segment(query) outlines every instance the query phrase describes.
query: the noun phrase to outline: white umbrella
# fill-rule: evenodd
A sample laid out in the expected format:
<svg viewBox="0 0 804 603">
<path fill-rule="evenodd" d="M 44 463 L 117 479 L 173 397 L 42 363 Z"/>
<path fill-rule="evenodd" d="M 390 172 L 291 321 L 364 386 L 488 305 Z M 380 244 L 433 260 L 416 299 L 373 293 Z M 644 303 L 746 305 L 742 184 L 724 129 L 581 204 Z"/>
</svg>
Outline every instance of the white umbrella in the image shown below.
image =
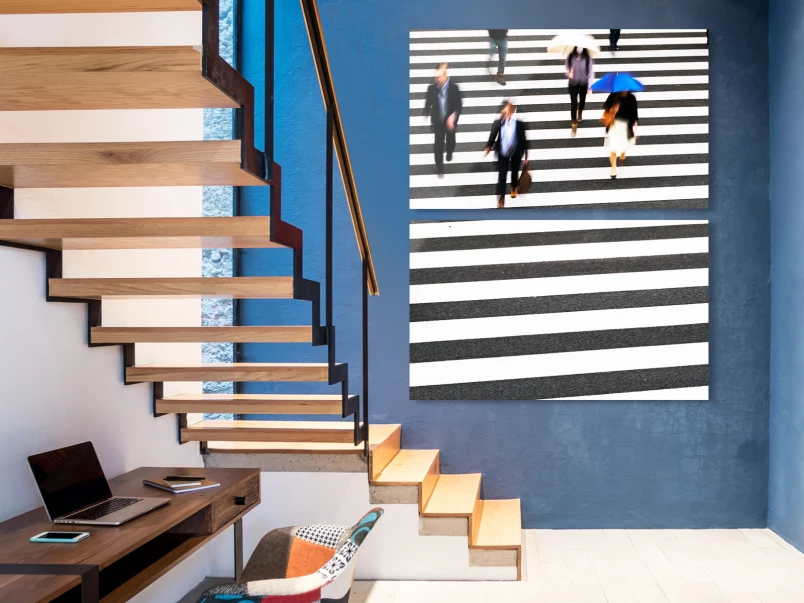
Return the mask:
<svg viewBox="0 0 804 603">
<path fill-rule="evenodd" d="M 569 33 L 556 36 L 551 41 L 546 52 L 555 53 L 560 53 L 565 58 L 574 51 L 576 47 L 586 48 L 591 57 L 596 57 L 600 51 L 600 47 L 596 39 L 590 35 L 581 33 Z"/>
</svg>

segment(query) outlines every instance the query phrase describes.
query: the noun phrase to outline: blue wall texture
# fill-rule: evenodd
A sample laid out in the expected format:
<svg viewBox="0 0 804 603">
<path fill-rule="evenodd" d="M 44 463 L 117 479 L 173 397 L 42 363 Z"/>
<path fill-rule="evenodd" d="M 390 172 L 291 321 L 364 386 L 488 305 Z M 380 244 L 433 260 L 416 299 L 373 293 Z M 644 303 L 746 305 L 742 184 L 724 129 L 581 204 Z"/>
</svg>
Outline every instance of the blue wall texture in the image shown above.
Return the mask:
<svg viewBox="0 0 804 603">
<path fill-rule="evenodd" d="M 798 102 L 804 92 L 804 73 L 801 68 L 804 57 L 801 41 L 804 34 L 804 5 L 798 0 L 775 0 L 770 3 L 770 57 L 771 195 L 770 213 L 772 237 L 771 255 L 772 298 L 771 347 L 770 491 L 769 526 L 799 548 L 804 550 L 804 369 L 804 311 L 802 304 L 804 293 L 804 233 L 804 173 L 801 168 L 801 158 L 804 151 L 804 120 Z"/>
<path fill-rule="evenodd" d="M 393 3 L 381 0 L 319 0 L 328 49 L 380 283 L 381 297 L 370 300 L 372 421 L 403 423 L 403 446 L 441 449 L 443 472 L 483 472 L 485 498 L 522 497 L 525 527 L 765 527 L 768 507 L 769 335 L 769 121 L 767 109 L 768 9 L 765 0 L 603 0 L 572 3 L 525 0 L 411 0 Z M 607 27 L 612 23 L 624 28 L 711 28 L 711 209 L 704 211 L 520 211 L 516 215 L 475 211 L 409 211 L 408 206 L 408 40 L 409 29 L 515 27 L 530 28 Z M 408 400 L 408 222 L 412 219 L 501 219 L 708 218 L 711 222 L 711 402 L 420 402 Z M 276 3 L 276 158 L 284 167 L 283 193 L 287 219 L 306 230 L 306 276 L 323 278 L 324 113 L 299 5 L 291 1 Z M 342 192 L 337 193 L 336 317 L 341 360 L 359 362 L 359 262 Z M 245 73 L 261 89 L 263 33 L 260 0 L 246 0 Z M 265 303 L 244 305 L 241 320 L 246 324 L 293 323 L 310 319 L 306 305 Z M 244 256 L 243 274 L 273 274 L 288 270 L 287 261 L 273 262 L 274 255 L 251 251 Z M 270 346 L 248 346 L 244 361 L 289 359 Z M 265 211 L 264 193 L 249 193 L 246 209 Z M 301 346 L 290 358 L 300 360 L 324 359 Z"/>
</svg>

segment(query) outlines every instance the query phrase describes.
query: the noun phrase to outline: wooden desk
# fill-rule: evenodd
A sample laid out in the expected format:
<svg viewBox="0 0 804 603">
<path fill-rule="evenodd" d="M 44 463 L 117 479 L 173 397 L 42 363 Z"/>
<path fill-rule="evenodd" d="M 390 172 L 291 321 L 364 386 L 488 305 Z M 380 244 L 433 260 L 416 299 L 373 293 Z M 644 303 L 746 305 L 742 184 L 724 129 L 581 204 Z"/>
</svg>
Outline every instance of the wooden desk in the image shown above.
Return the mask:
<svg viewBox="0 0 804 603">
<path fill-rule="evenodd" d="M 100 599 L 101 603 L 118 603 L 127 601 L 231 525 L 235 524 L 235 558 L 236 572 L 242 571 L 242 517 L 260 503 L 259 469 L 187 469 L 171 468 L 140 468 L 109 481 L 113 493 L 120 496 L 169 498 L 171 503 L 118 527 L 57 525 L 51 523 L 42 507 L 0 523 L 0 564 L 53 564 L 63 566 L 95 566 L 99 567 Z M 81 601 L 80 575 L 0 575 L 0 603 L 69 603 Z M 195 492 L 175 495 L 142 485 L 143 479 L 161 479 L 168 474 L 200 474 L 221 483 L 221 487 Z M 41 531 L 90 531 L 90 538 L 75 544 L 30 543 L 29 539 Z"/>
</svg>

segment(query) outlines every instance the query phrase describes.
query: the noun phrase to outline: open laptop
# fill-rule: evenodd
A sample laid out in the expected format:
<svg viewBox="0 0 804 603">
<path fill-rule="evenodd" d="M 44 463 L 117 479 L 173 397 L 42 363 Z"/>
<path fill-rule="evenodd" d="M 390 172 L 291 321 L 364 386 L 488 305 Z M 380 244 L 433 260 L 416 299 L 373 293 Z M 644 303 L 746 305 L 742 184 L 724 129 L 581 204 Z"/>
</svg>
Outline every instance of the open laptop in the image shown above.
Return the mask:
<svg viewBox="0 0 804 603">
<path fill-rule="evenodd" d="M 31 456 L 28 460 L 50 520 L 60 524 L 83 524 L 117 526 L 170 502 L 167 498 L 130 498 L 113 496 L 92 443 L 87 442 Z"/>
</svg>

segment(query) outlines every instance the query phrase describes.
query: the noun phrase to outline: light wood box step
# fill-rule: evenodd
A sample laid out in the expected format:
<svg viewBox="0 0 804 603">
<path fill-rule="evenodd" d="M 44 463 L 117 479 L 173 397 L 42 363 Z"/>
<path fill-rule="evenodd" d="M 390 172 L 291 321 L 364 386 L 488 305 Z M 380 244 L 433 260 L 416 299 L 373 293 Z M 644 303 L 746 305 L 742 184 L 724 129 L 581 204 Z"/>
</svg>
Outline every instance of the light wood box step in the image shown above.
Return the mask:
<svg viewBox="0 0 804 603">
<path fill-rule="evenodd" d="M 163 343 L 205 343 L 209 342 L 244 343 L 312 343 L 312 328 L 307 326 L 277 326 L 255 327 L 225 326 L 227 327 L 92 327 L 91 332 L 91 340 L 93 344 Z"/>
<path fill-rule="evenodd" d="M 157 413 L 210 413 L 233 414 L 262 414 L 277 415 L 281 414 L 306 415 L 342 415 L 342 397 L 338 395 L 261 394 L 182 394 L 156 400 L 156 409 Z"/>
<path fill-rule="evenodd" d="M 364 451 L 363 445 L 356 446 L 351 443 L 279 442 L 248 441 L 247 442 L 230 441 L 207 441 L 207 449 L 208 453 L 229 454 L 266 454 L 279 455 L 283 454 L 304 455 L 362 455 Z M 401 431 L 401 424 L 370 424 L 369 429 L 369 442 L 370 454 L 372 454 L 390 438 L 396 437 Z"/>
<path fill-rule="evenodd" d="M 96 47 L 0 48 L 0 111 L 146 109 L 217 108 L 239 108 L 239 104 L 205 78 L 202 74 L 202 49 L 189 46 L 164 47 Z"/>
<path fill-rule="evenodd" d="M 145 12 L 168 11 L 200 11 L 203 5 L 197 0 L 4 0 L 0 5 L 0 14 L 76 13 L 97 12 Z"/>
<path fill-rule="evenodd" d="M 479 512 L 479 521 L 475 522 L 475 525 L 469 547 L 491 549 L 509 549 L 520 548 L 522 542 L 521 509 L 519 499 L 508 499 L 506 500 L 480 500 L 475 512 Z"/>
<path fill-rule="evenodd" d="M 224 439 L 229 441 L 327 443 L 354 444 L 354 423 L 349 421 L 337 422 L 317 422 L 287 421 L 283 422 L 267 421 L 232 421 L 210 420 L 196 423 L 181 430 L 182 442 L 219 440 Z"/>
<path fill-rule="evenodd" d="M 432 495 L 422 514 L 427 517 L 469 517 L 473 514 L 476 503 L 480 495 L 481 474 L 440 474 Z"/>
<path fill-rule="evenodd" d="M 435 487 L 440 471 L 440 454 L 438 450 L 411 450 L 401 449 L 371 483 L 376 488 L 399 487 L 403 488 L 413 486 L 417 491 L 417 499 L 420 511 L 425 508 Z"/>
<path fill-rule="evenodd" d="M 285 247 L 270 240 L 270 217 L 228 217 L 112 218 L 76 219 L 22 219 L 0 220 L 0 240 L 30 246 L 61 250 L 138 249 L 219 248 L 264 248 Z"/>
<path fill-rule="evenodd" d="M 131 187 L 144 186 L 264 186 L 268 183 L 241 168 L 241 140 L 207 140 L 202 141 L 71 143 L 0 143 L 0 186 L 11 188 Z"/>
<path fill-rule="evenodd" d="M 155 298 L 178 299 L 218 298 L 229 299 L 293 299 L 293 277 L 224 277 L 214 278 L 192 277 L 180 278 L 95 278 L 49 279 L 49 293 L 51 297 L 95 300 L 106 299 L 140 299 Z"/>
<path fill-rule="evenodd" d="M 135 365 L 126 369 L 126 381 L 130 383 L 145 382 L 196 382 L 209 381 L 222 382 L 226 381 L 241 382 L 324 382 L 328 380 L 328 363 L 217 363 L 185 364 L 155 363 L 144 365 Z"/>
</svg>

